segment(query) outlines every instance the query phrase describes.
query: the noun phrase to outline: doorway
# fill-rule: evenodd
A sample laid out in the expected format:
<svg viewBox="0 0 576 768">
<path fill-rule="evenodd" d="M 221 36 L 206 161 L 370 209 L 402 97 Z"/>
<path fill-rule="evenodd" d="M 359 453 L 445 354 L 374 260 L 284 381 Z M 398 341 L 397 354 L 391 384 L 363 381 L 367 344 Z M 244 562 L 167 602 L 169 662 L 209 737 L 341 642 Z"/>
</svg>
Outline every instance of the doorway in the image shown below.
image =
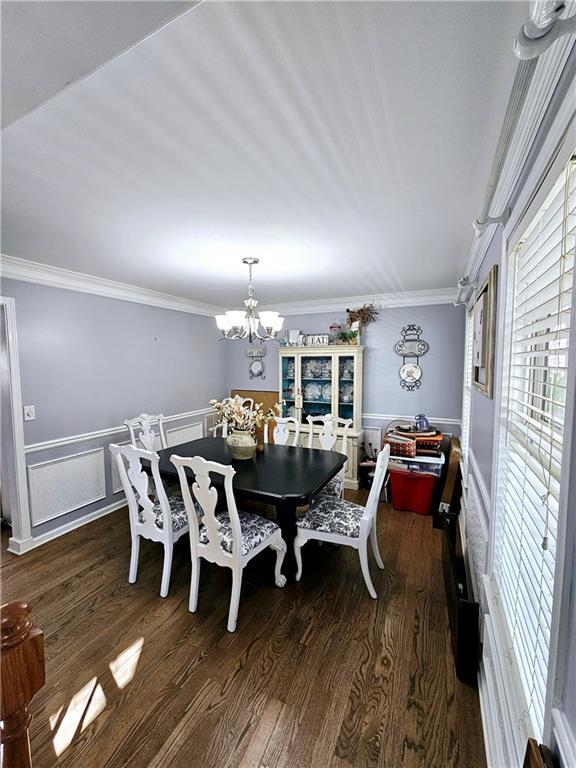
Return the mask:
<svg viewBox="0 0 576 768">
<path fill-rule="evenodd" d="M 1 435 L 0 452 L 0 497 L 3 521 L 12 528 L 8 549 L 16 554 L 20 554 L 33 546 L 30 521 L 26 472 L 23 425 L 23 416 L 16 325 L 15 299 L 6 297 L 0 297 L 0 431 Z"/>
</svg>

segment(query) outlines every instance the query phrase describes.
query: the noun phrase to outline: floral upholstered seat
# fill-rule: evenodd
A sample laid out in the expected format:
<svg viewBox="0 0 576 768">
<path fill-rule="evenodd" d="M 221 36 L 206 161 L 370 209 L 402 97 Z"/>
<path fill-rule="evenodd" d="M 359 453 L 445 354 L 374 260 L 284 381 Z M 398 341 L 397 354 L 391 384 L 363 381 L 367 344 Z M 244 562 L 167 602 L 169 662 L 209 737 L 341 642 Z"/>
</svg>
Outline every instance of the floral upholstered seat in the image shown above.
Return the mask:
<svg viewBox="0 0 576 768">
<path fill-rule="evenodd" d="M 328 482 L 318 495 L 318 500 L 323 496 L 335 497 L 341 499 L 343 494 L 343 478 L 341 472 L 338 475 Z"/>
<path fill-rule="evenodd" d="M 168 496 L 168 500 L 170 508 L 172 520 L 172 527 L 175 532 L 187 525 L 188 521 L 183 498 L 179 496 Z M 154 523 L 157 528 L 163 530 L 163 513 L 159 502 L 153 506 L 152 511 L 154 518 Z M 202 513 L 199 505 L 194 501 L 196 513 L 199 521 Z M 143 517 L 140 511 L 139 516 L 139 521 L 143 523 Z"/>
<path fill-rule="evenodd" d="M 332 496 L 321 494 L 314 501 L 302 518 L 297 520 L 297 527 L 321 532 L 345 536 L 358 539 L 360 531 L 360 521 L 365 510 L 361 505 Z"/>
<path fill-rule="evenodd" d="M 272 521 L 258 515 L 239 510 L 238 513 L 242 534 L 242 555 L 246 555 L 263 541 L 274 533 L 280 530 L 278 525 Z M 232 530 L 229 517 L 225 511 L 216 515 L 216 519 L 220 524 L 219 534 L 221 535 L 222 546 L 225 551 L 232 552 L 232 543 L 233 539 Z M 202 545 L 208 543 L 208 536 L 206 527 L 201 525 L 199 533 L 199 541 Z"/>
</svg>

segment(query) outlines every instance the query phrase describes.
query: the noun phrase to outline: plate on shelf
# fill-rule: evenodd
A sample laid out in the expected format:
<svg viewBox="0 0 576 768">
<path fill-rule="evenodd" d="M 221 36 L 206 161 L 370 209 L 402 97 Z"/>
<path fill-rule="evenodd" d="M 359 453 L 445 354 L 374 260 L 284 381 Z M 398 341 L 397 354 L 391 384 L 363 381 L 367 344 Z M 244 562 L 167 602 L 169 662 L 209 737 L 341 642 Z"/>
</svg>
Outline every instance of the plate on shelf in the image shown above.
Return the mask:
<svg viewBox="0 0 576 768">
<path fill-rule="evenodd" d="M 342 360 L 340 363 L 340 379 L 353 379 L 354 369 L 354 365 L 352 360 Z"/>
<path fill-rule="evenodd" d="M 290 378 L 294 378 L 295 374 L 295 364 L 294 360 L 289 360 L 287 366 L 287 377 Z"/>
<path fill-rule="evenodd" d="M 331 383 L 327 383 L 322 386 L 322 399 L 327 401 L 331 401 L 332 393 L 332 387 Z"/>
<path fill-rule="evenodd" d="M 322 375 L 322 368 L 320 362 L 317 360 L 313 359 L 311 360 L 307 360 L 303 362 L 302 370 L 304 378 L 320 378 Z"/>
<path fill-rule="evenodd" d="M 292 383 L 286 387 L 285 393 L 287 398 L 289 399 L 293 399 L 294 397 L 295 388 L 294 383 Z"/>
<path fill-rule="evenodd" d="M 345 383 L 340 388 L 340 402 L 345 403 L 351 403 L 353 399 L 353 388 L 352 384 Z"/>
<path fill-rule="evenodd" d="M 320 362 L 321 369 L 321 373 L 322 377 L 327 378 L 331 378 L 332 362 L 330 359 L 325 359 Z"/>
<path fill-rule="evenodd" d="M 296 410 L 295 406 L 291 406 L 287 411 L 287 416 L 290 417 L 296 417 Z"/>
<path fill-rule="evenodd" d="M 314 382 L 311 382 L 304 387 L 304 398 L 309 401 L 316 401 L 320 400 L 322 393 L 322 386 Z"/>
</svg>

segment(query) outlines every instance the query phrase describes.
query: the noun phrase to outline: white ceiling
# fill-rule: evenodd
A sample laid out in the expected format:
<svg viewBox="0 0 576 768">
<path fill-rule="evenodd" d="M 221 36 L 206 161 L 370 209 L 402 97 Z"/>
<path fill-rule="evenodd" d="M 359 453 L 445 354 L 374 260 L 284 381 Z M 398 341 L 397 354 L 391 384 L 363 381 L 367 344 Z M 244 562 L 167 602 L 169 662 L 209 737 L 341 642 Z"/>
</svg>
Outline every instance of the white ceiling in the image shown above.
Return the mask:
<svg viewBox="0 0 576 768">
<path fill-rule="evenodd" d="M 105 0 L 11 0 L 2 4 L 2 126 L 8 125 L 57 94 L 66 87 L 84 77 L 164 24 L 171 18 L 196 4 L 184 2 L 124 0 L 120 2 Z"/>
<path fill-rule="evenodd" d="M 254 254 L 263 260 L 255 271 L 256 295 L 263 304 L 453 286 L 461 274 L 472 236 L 471 221 L 478 215 L 516 66 L 512 51 L 513 36 L 526 16 L 527 2 L 313 2 L 205 2 L 3 130 L 3 253 L 219 305 L 236 305 L 245 293 L 246 272 L 240 257 Z"/>
</svg>

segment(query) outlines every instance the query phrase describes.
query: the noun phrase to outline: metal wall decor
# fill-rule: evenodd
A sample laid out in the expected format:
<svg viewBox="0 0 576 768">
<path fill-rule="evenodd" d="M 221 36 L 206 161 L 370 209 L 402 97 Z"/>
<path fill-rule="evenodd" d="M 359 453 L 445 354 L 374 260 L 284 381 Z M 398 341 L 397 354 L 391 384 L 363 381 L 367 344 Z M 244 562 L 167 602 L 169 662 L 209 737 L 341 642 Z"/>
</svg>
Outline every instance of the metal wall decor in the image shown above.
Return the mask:
<svg viewBox="0 0 576 768">
<path fill-rule="evenodd" d="M 413 391 L 420 388 L 421 384 L 422 370 L 419 363 L 419 358 L 429 350 L 429 344 L 421 338 L 423 332 L 421 326 L 414 324 L 409 324 L 401 330 L 402 339 L 397 342 L 395 346 L 395 350 L 404 360 L 399 372 L 400 376 L 400 386 L 407 391 Z"/>
<path fill-rule="evenodd" d="M 264 374 L 265 369 L 263 359 L 266 350 L 264 344 L 252 343 L 247 346 L 246 351 L 246 356 L 250 359 L 249 370 L 249 376 L 251 380 L 258 377 L 264 379 L 266 378 Z"/>
</svg>

